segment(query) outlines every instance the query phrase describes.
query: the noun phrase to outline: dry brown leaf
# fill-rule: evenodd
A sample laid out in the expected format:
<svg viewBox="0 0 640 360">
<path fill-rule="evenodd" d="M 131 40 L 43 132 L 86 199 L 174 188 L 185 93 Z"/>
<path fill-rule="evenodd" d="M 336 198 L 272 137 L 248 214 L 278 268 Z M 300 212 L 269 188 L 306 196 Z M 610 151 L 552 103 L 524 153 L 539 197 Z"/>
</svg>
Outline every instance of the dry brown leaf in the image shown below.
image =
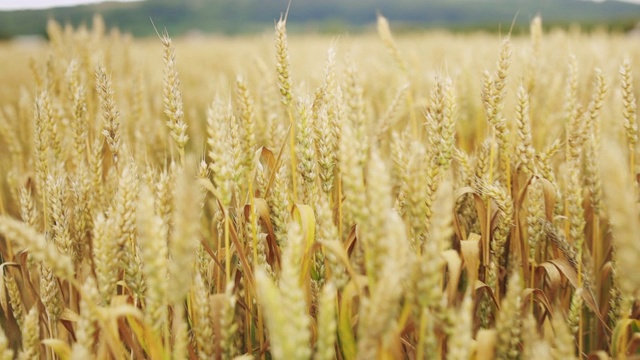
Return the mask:
<svg viewBox="0 0 640 360">
<path fill-rule="evenodd" d="M 257 150 L 257 153 L 263 161 L 266 164 L 270 174 L 275 172 L 276 162 L 276 158 L 271 150 L 263 146 Z"/>
<path fill-rule="evenodd" d="M 484 264 L 489 264 L 489 231 L 487 228 L 487 208 L 484 202 L 480 196 L 476 193 L 474 193 L 474 203 L 478 216 L 478 220 L 480 225 L 481 231 L 481 254 Z"/>
<path fill-rule="evenodd" d="M 315 240 L 316 222 L 315 215 L 312 207 L 304 204 L 295 204 L 292 209 L 292 219 L 298 223 L 302 232 L 304 248 L 304 255 L 302 261 L 302 269 L 300 282 L 303 284 L 307 281 L 310 275 L 310 271 L 312 258 L 312 248 Z"/>
<path fill-rule="evenodd" d="M 441 254 L 447 263 L 448 270 L 449 274 L 449 280 L 447 284 L 447 290 L 449 303 L 453 305 L 456 295 L 461 273 L 462 265 L 462 261 L 457 251 L 453 250 L 446 250 Z"/>
<path fill-rule="evenodd" d="M 72 322 L 77 322 L 80 318 L 79 314 L 68 308 L 64 308 L 64 309 L 60 317 L 61 320 L 66 320 Z"/>
<path fill-rule="evenodd" d="M 29 270 L 27 263 L 28 252 L 24 251 L 20 251 L 14 258 L 18 263 L 22 272 L 23 285 L 23 289 L 26 289 L 28 291 L 28 295 L 25 299 L 26 294 L 22 293 L 25 308 L 30 308 L 35 303 L 39 302 L 39 292 L 35 288 L 31 280 Z"/>
<path fill-rule="evenodd" d="M 535 176 L 527 176 L 526 181 L 527 182 L 522 183 L 522 188 L 517 192 L 518 196 L 516 200 L 518 204 L 522 204 L 524 202 L 526 194 L 527 194 L 528 188 Z"/>
<path fill-rule="evenodd" d="M 548 262 L 556 266 L 561 273 L 568 279 L 572 286 L 576 289 L 579 287 L 578 281 L 577 274 L 575 270 L 569 263 L 566 259 L 562 258 L 550 260 Z M 599 309 L 597 305 L 597 301 L 591 289 L 584 288 L 586 290 L 582 292 L 582 296 L 586 305 L 588 306 L 591 311 L 592 310 L 606 328 L 606 322 L 600 313 Z"/>
<path fill-rule="evenodd" d="M 267 231 L 267 261 L 272 267 L 276 271 L 280 269 L 280 250 L 275 241 L 275 237 L 273 227 L 270 218 L 270 209 L 265 199 L 261 198 L 254 198 L 254 206 L 258 217 L 258 221 L 263 224 Z M 244 214 L 246 219 L 250 214 L 250 206 L 248 203 L 244 208 Z"/>
<path fill-rule="evenodd" d="M 534 299 L 541 304 L 545 307 L 547 313 L 551 313 L 552 307 L 545 293 L 541 289 L 527 288 L 523 290 L 522 295 L 523 300 L 522 307 L 525 310 L 528 306 L 531 299 L 532 294 Z"/>
<path fill-rule="evenodd" d="M 350 256 L 352 252 L 358 239 L 357 238 L 357 225 L 353 225 L 355 226 L 352 226 L 348 235 L 345 241 L 345 248 Z"/>
<path fill-rule="evenodd" d="M 262 146 L 262 156 L 267 160 L 267 164 L 271 167 L 271 171 L 267 185 L 265 189 L 265 193 L 263 197 L 267 198 L 277 172 L 278 166 L 280 166 L 282 155 L 284 151 L 285 147 L 288 142 L 286 138 L 288 138 L 292 128 L 290 124 L 287 131 L 287 135 L 283 140 L 278 153 L 277 157 L 275 157 L 275 162 L 272 163 L 273 153 L 273 152 Z M 273 163 L 270 165 L 268 164 Z"/>
<path fill-rule="evenodd" d="M 498 301 L 492 289 L 485 283 L 479 280 L 477 280 L 475 284 L 475 289 L 476 293 L 482 290 L 483 291 L 487 291 L 490 297 L 493 301 L 498 310 L 500 306 Z"/>
<path fill-rule="evenodd" d="M 473 194 L 476 192 L 475 191 L 472 187 L 468 186 L 466 186 L 455 190 L 454 193 L 454 199 L 457 199 L 461 197 L 466 194 Z"/>
<path fill-rule="evenodd" d="M 465 265 L 469 279 L 469 284 L 475 284 L 479 277 L 480 257 L 480 241 L 481 237 L 477 234 L 471 233 L 467 240 L 461 240 L 461 252 Z"/>
<path fill-rule="evenodd" d="M 476 356 L 475 359 L 478 360 L 489 360 L 494 359 L 496 343 L 497 341 L 497 332 L 493 329 L 480 329 L 477 334 L 476 338 L 477 346 Z"/>
<path fill-rule="evenodd" d="M 542 184 L 545 203 L 546 216 L 548 221 L 553 221 L 553 213 L 556 202 L 556 193 L 555 188 L 551 182 L 543 178 L 539 178 Z"/>
<path fill-rule="evenodd" d="M 611 274 L 613 264 L 611 260 L 610 260 L 603 264 L 603 265 L 600 271 L 600 279 L 608 279 Z"/>
<path fill-rule="evenodd" d="M 536 267 L 536 273 L 540 276 L 547 275 L 544 277 L 548 291 L 547 297 L 554 300 L 556 292 L 562 287 L 562 277 L 558 268 L 554 265 L 548 262 L 544 262 Z"/>
</svg>

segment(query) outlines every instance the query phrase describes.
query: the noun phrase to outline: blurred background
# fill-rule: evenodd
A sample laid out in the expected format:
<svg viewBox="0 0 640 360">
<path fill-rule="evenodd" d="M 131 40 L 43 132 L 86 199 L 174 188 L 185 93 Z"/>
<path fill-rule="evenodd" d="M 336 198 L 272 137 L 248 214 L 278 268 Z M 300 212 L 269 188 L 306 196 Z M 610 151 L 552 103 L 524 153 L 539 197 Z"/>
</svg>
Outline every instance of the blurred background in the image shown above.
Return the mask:
<svg viewBox="0 0 640 360">
<path fill-rule="evenodd" d="M 640 1 L 531 0 L 307 0 L 293 0 L 291 6 L 288 22 L 289 32 L 344 33 L 353 33 L 373 30 L 377 12 L 383 13 L 394 25 L 394 32 L 412 31 L 439 28 L 462 32 L 484 30 L 492 32 L 507 32 L 515 18 L 514 33 L 526 31 L 531 20 L 537 14 L 541 15 L 547 28 L 569 28 L 578 26 L 585 31 L 600 29 L 608 31 L 629 32 L 635 30 L 640 19 Z M 166 28 L 172 36 L 207 34 L 212 33 L 230 35 L 271 31 L 275 20 L 286 11 L 288 0 L 153 0 L 89 3 L 85 1 L 63 0 L 39 0 L 17 1 L 1 0 L 0 5 L 0 38 L 5 39 L 21 36 L 45 36 L 46 20 L 53 18 L 63 24 L 71 24 L 75 27 L 84 23 L 89 25 L 94 14 L 102 15 L 108 28 L 114 27 L 138 37 L 155 36 L 151 18 L 159 29 Z"/>
</svg>

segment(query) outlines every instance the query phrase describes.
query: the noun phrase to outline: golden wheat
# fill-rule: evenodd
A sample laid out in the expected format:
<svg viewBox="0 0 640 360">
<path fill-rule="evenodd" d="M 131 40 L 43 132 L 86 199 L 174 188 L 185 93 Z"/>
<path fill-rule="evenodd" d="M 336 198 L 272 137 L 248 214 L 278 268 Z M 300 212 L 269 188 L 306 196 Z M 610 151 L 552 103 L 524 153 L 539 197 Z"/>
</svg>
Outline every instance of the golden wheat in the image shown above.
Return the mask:
<svg viewBox="0 0 640 360">
<path fill-rule="evenodd" d="M 393 35 L 390 22 L 379 14 L 377 32 L 334 40 L 319 35 L 289 36 L 285 17 L 276 22 L 274 44 L 260 37 L 174 40 L 165 32 L 157 39 L 133 39 L 114 30 L 108 34 L 100 17 L 91 27 L 65 28 L 53 21 L 48 24 L 49 44 L 33 48 L 30 62 L 26 51 L 13 43 L 0 44 L 0 109 L 0 143 L 8 153 L 0 161 L 0 257 L 1 359 L 174 358 L 207 359 L 348 359 L 631 358 L 638 355 L 638 260 L 637 73 L 640 55 L 634 40 L 617 34 L 554 31 L 544 35 L 540 16 L 531 21 L 531 36 L 435 33 Z"/>
</svg>

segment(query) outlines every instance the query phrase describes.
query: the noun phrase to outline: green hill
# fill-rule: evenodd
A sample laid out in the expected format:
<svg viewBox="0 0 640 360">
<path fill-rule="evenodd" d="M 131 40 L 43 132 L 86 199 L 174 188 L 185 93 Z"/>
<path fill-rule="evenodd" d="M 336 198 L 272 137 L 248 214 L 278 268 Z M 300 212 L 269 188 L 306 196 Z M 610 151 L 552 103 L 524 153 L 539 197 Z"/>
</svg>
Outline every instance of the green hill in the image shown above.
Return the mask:
<svg viewBox="0 0 640 360">
<path fill-rule="evenodd" d="M 376 12 L 382 12 L 399 30 L 421 28 L 445 27 L 455 30 L 464 30 L 481 28 L 491 30 L 509 27 L 517 13 L 516 30 L 526 27 L 530 20 L 539 12 L 548 26 L 566 26 L 575 22 L 585 27 L 604 26 L 617 30 L 624 30 L 633 26 L 640 18 L 640 5 L 609 1 L 601 3 L 572 0 L 400 0 L 392 1 L 382 0 L 294 0 L 291 6 L 289 17 L 290 31 L 301 31 L 340 32 L 367 29 L 375 20 Z M 148 36 L 154 34 L 150 18 L 161 28 L 167 28 L 172 35 L 177 36 L 191 31 L 232 34 L 262 31 L 273 26 L 275 19 L 286 10 L 288 0 L 219 0 L 215 1 L 193 0 L 148 0 L 134 3 L 109 3 L 43 10 L 28 10 L 0 12 L 0 37 L 8 37 L 30 34 L 44 34 L 47 19 L 53 18 L 61 22 L 76 25 L 90 22 L 94 14 L 101 14 L 109 27 L 115 26 L 136 36 Z"/>
</svg>

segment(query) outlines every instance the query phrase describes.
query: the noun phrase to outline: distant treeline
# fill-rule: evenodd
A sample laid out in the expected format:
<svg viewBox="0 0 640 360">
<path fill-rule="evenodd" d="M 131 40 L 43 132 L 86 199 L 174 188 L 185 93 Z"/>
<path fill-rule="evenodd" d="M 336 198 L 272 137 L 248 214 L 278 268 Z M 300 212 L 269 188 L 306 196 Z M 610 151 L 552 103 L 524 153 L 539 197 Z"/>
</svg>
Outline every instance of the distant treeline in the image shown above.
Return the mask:
<svg viewBox="0 0 640 360">
<path fill-rule="evenodd" d="M 515 32 L 526 29 L 530 20 L 537 14 L 541 14 L 546 26 L 568 26 L 579 23 L 583 28 L 604 27 L 616 31 L 624 31 L 633 27 L 640 18 L 640 6 L 626 3 L 609 1 L 602 3 L 573 0 L 351 0 L 293 0 L 289 12 L 289 27 L 292 32 L 308 31 L 338 33 L 349 31 L 357 32 L 369 29 L 374 22 L 377 12 L 383 13 L 392 23 L 396 31 L 409 31 L 417 29 L 441 27 L 459 31 L 483 29 L 491 31 L 508 29 L 515 20 Z M 19 35 L 45 34 L 46 19 L 53 18 L 62 23 L 69 23 L 75 26 L 90 22 L 94 14 L 102 14 L 108 27 L 116 27 L 135 36 L 149 36 L 155 34 L 150 19 L 160 28 L 165 28 L 174 36 L 192 32 L 233 34 L 259 32 L 273 26 L 275 20 L 286 11 L 288 0 L 148 0 L 132 3 L 108 3 L 44 10 L 0 12 L 0 38 L 8 38 Z"/>
</svg>

